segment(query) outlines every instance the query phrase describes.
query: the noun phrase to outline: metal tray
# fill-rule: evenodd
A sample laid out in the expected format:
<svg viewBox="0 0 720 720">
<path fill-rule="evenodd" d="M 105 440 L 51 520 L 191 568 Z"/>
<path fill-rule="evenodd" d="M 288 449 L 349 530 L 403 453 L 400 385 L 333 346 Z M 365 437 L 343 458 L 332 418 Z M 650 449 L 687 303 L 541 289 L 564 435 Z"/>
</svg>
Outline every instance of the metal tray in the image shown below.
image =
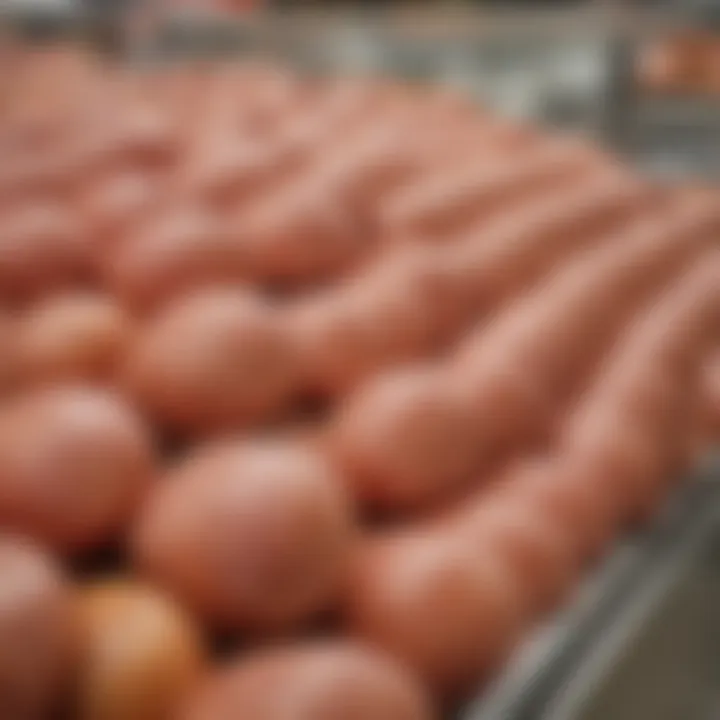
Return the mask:
<svg viewBox="0 0 720 720">
<path fill-rule="evenodd" d="M 572 605 L 522 648 L 499 679 L 460 715 L 461 720 L 709 720 L 720 716 L 720 463 L 715 460 L 702 470 L 663 513 L 651 530 L 625 542 L 582 590 Z"/>
</svg>

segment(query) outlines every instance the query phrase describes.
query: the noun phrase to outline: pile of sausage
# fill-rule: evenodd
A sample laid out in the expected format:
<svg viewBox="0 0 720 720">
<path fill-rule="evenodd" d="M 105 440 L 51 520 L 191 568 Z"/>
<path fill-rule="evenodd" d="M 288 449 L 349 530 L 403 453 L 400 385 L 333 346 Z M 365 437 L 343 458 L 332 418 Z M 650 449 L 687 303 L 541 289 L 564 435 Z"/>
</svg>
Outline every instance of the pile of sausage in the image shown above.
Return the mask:
<svg viewBox="0 0 720 720">
<path fill-rule="evenodd" d="M 77 50 L 9 48 L 14 70 L 0 76 L 0 391 L 0 718 L 27 720 L 64 716 L 85 720 L 433 720 L 482 686 L 541 618 L 569 600 L 581 577 L 627 527 L 650 519 L 693 463 L 720 435 L 720 204 L 713 188 L 655 187 L 588 142 L 510 124 L 443 90 L 380 81 L 309 79 L 260 65 L 215 64 L 134 69 L 109 67 Z"/>
</svg>

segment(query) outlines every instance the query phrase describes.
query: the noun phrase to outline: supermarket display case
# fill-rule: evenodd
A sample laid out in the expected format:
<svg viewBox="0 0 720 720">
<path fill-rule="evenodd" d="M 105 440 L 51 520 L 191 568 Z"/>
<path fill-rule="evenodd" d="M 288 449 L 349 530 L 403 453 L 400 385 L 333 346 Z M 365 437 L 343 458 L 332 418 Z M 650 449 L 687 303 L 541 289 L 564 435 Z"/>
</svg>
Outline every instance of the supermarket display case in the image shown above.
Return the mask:
<svg viewBox="0 0 720 720">
<path fill-rule="evenodd" d="M 621 8 L 598 3 L 547 12 L 449 9 L 439 15 L 430 10 L 392 9 L 300 15 L 290 12 L 239 19 L 191 11 L 157 16 L 153 32 L 126 38 L 127 61 L 140 64 L 172 61 L 174 57 L 224 55 L 273 58 L 309 73 L 388 74 L 417 82 L 441 82 L 460 89 L 502 113 L 556 127 L 592 133 L 651 172 L 663 175 L 720 178 L 720 100 L 648 97 L 636 83 L 636 56 L 642 42 L 686 21 L 674 8 L 664 11 Z M 590 578 L 571 603 L 521 647 L 500 677 L 458 714 L 461 720 L 678 720 L 705 720 L 718 715 L 720 703 L 720 464 L 715 457 L 677 494 L 652 529 L 626 539 Z M 29 16 L 53 21 L 58 32 L 70 33 L 84 26 L 80 8 L 70 3 L 60 11 Z M 5 21 L 29 23 L 27 8 L 20 14 L 5 7 Z"/>
</svg>

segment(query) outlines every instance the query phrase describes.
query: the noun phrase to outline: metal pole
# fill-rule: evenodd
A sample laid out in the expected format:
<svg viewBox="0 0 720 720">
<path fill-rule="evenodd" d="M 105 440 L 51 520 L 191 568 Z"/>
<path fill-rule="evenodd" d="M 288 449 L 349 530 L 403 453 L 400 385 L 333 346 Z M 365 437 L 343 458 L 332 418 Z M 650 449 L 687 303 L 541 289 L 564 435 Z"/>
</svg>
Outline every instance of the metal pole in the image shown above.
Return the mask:
<svg viewBox="0 0 720 720">
<path fill-rule="evenodd" d="M 608 23 L 609 31 L 607 39 L 608 67 L 608 77 L 604 103 L 604 133 L 608 140 L 621 150 L 631 149 L 634 139 L 634 124 L 638 98 L 636 72 L 636 59 L 637 51 L 636 42 L 630 27 L 630 18 L 622 2 L 610 0 L 604 4 L 608 14 Z"/>
</svg>

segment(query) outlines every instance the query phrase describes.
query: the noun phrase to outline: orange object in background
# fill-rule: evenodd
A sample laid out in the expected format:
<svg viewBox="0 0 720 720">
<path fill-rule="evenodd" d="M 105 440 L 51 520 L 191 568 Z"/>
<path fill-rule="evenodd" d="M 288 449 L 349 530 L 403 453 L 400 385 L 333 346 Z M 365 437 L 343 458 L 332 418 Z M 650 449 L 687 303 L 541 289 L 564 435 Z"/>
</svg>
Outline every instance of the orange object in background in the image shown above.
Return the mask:
<svg viewBox="0 0 720 720">
<path fill-rule="evenodd" d="M 703 94 L 720 94 L 720 36 L 703 30 L 692 30 L 682 32 L 653 44 L 641 54 L 638 71 L 641 87 L 652 91 L 681 93 L 696 92 Z"/>
</svg>

